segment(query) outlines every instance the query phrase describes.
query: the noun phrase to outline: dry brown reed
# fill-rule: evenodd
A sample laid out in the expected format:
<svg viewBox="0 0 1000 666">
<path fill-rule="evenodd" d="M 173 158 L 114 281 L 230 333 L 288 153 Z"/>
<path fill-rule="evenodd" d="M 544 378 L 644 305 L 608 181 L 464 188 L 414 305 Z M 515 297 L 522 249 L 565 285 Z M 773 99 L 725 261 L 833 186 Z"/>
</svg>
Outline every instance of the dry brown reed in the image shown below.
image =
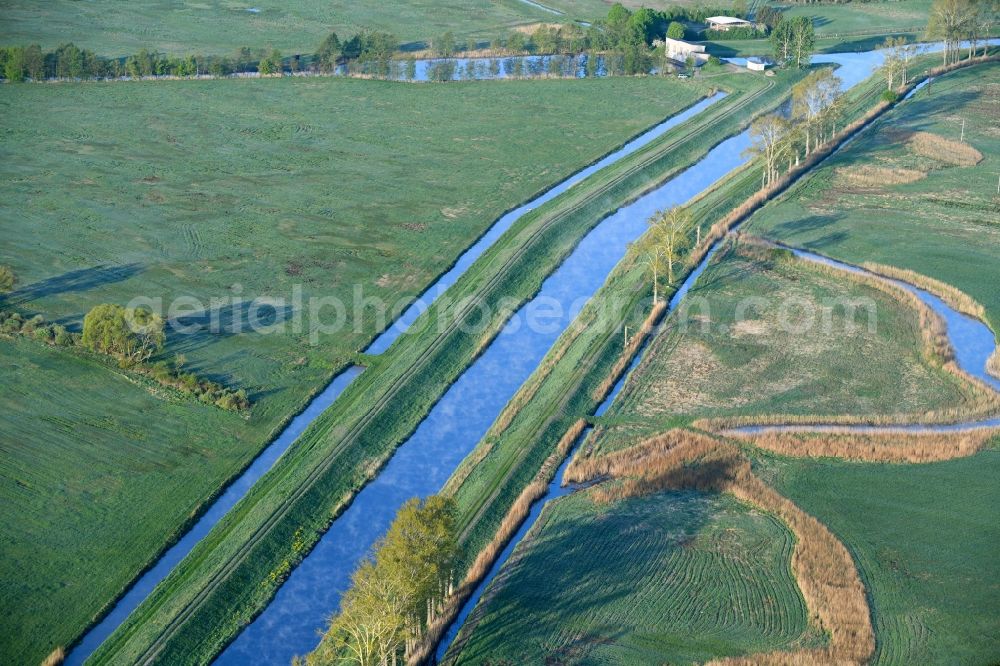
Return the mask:
<svg viewBox="0 0 1000 666">
<path fill-rule="evenodd" d="M 983 449 L 992 438 L 1000 433 L 1000 429 L 988 429 L 984 428 L 960 433 L 860 433 L 848 431 L 811 433 L 801 432 L 774 432 L 750 434 L 735 434 L 735 438 L 752 446 L 790 457 L 833 457 L 867 462 L 916 463 L 935 462 L 971 456 Z"/>
<path fill-rule="evenodd" d="M 61 646 L 56 648 L 41 662 L 41 666 L 57 666 L 63 663 L 66 655 L 64 650 Z"/>
<path fill-rule="evenodd" d="M 427 660 L 448 627 L 460 611 L 463 605 L 489 571 L 496 559 L 527 517 L 534 503 L 546 494 L 548 486 L 556 471 L 587 426 L 585 419 L 577 419 L 557 443 L 556 449 L 544 462 L 533 480 L 522 491 L 504 517 L 494 537 L 477 555 L 461 584 L 445 602 L 441 613 L 429 627 L 420 645 L 413 652 L 408 664 L 420 664 Z"/>
<path fill-rule="evenodd" d="M 927 174 L 923 171 L 912 169 L 883 167 L 872 165 L 859 165 L 861 166 L 843 167 L 836 169 L 836 173 L 853 186 L 869 188 L 880 188 L 888 185 L 912 183 L 925 178 Z"/>
<path fill-rule="evenodd" d="M 570 483 L 581 483 L 603 477 L 621 478 L 627 476 L 656 476 L 686 461 L 708 453 L 718 447 L 718 441 L 712 437 L 684 429 L 671 429 L 629 448 L 598 457 L 574 457 L 564 474 L 564 481 Z"/>
<path fill-rule="evenodd" d="M 915 153 L 921 156 L 958 166 L 973 166 L 982 161 L 983 155 L 976 149 L 969 144 L 948 139 L 939 135 L 923 131 L 918 131 L 910 135 L 907 146 Z"/>
<path fill-rule="evenodd" d="M 985 322 L 985 308 L 969 295 L 951 285 L 911 270 L 896 267 L 872 262 L 865 262 L 861 266 L 870 272 L 878 275 L 908 283 L 933 294 L 939 297 L 951 307 L 963 313 Z"/>
<path fill-rule="evenodd" d="M 996 378 L 1000 378 L 1000 346 L 994 350 L 987 362 L 987 371 Z"/>
</svg>

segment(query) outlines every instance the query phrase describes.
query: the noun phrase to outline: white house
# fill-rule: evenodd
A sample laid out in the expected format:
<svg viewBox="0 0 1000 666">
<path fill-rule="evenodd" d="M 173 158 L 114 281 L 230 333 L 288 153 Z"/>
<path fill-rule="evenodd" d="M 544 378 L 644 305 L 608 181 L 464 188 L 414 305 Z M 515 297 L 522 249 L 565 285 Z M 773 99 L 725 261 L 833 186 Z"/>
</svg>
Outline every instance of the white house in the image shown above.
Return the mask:
<svg viewBox="0 0 1000 666">
<path fill-rule="evenodd" d="M 752 22 L 746 20 L 733 17 L 723 16 L 713 16 L 706 19 L 708 30 L 727 31 L 733 28 L 746 27 L 754 26 Z"/>
<path fill-rule="evenodd" d="M 705 45 L 691 43 L 680 40 L 670 38 L 666 38 L 662 41 L 665 47 L 666 56 L 671 59 L 682 63 L 686 62 L 688 57 L 693 57 L 697 64 L 701 64 L 708 60 L 708 56 Z M 653 46 L 659 46 L 658 39 Z"/>
</svg>

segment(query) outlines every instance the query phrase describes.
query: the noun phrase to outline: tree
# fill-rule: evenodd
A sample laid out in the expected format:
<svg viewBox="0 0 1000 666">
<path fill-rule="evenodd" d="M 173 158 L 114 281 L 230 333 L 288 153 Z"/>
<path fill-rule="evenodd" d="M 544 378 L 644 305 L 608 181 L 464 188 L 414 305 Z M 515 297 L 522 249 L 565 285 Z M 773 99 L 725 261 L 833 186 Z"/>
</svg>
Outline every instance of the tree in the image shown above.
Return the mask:
<svg viewBox="0 0 1000 666">
<path fill-rule="evenodd" d="M 831 69 L 824 68 L 812 72 L 804 79 L 795 85 L 792 90 L 793 108 L 793 117 L 801 122 L 800 126 L 804 133 L 805 139 L 805 152 L 808 156 L 812 149 L 810 141 L 813 128 L 817 123 L 821 122 L 827 110 L 833 106 L 839 96 L 842 81 L 835 75 Z M 815 145 L 819 145 L 821 132 L 818 127 L 815 136 Z"/>
<path fill-rule="evenodd" d="M 659 279 L 663 272 L 667 264 L 667 258 L 663 247 L 650 234 L 641 245 L 640 248 L 642 255 L 641 261 L 647 266 L 652 275 L 653 295 L 653 305 L 659 303 L 658 293 Z"/>
<path fill-rule="evenodd" d="M 92 308 L 84 318 L 82 341 L 85 347 L 96 352 L 116 356 L 124 364 L 128 364 L 145 361 L 154 353 L 161 350 L 165 339 L 164 332 L 164 323 L 161 317 L 146 309 L 139 308 L 131 309 L 112 304 L 102 304 Z"/>
<path fill-rule="evenodd" d="M 685 34 L 685 28 L 683 24 L 673 20 L 669 25 L 666 34 L 668 38 L 680 40 L 684 38 Z"/>
<path fill-rule="evenodd" d="M 952 60 L 953 55 L 957 57 L 958 47 L 962 39 L 971 32 L 975 14 L 969 0 L 934 0 L 931 8 L 927 31 L 928 38 L 939 39 L 945 43 L 942 53 L 943 65 L 947 66 Z"/>
<path fill-rule="evenodd" d="M 319 663 L 338 663 L 343 659 L 363 665 L 378 664 L 383 666 L 396 663 L 401 652 L 408 653 L 423 634 L 424 628 L 434 619 L 442 601 L 452 592 L 453 567 L 459 552 L 454 499 L 433 495 L 423 501 L 411 499 L 402 506 L 385 536 L 376 545 L 373 556 L 363 561 L 352 577 L 351 587 L 342 595 L 340 608 L 318 650 L 310 659 Z"/>
<path fill-rule="evenodd" d="M 26 75 L 34 81 L 41 81 L 44 77 L 44 56 L 39 45 L 35 44 L 27 47 L 24 53 L 24 67 Z"/>
<path fill-rule="evenodd" d="M 815 30 L 811 19 L 807 17 L 802 16 L 792 19 L 792 52 L 797 67 L 802 68 L 809 65 L 811 55 L 815 47 Z"/>
<path fill-rule="evenodd" d="M 277 49 L 273 49 L 270 53 L 259 61 L 258 66 L 258 71 L 263 75 L 281 73 L 283 69 L 281 53 Z"/>
<path fill-rule="evenodd" d="M 789 131 L 789 124 L 784 118 L 776 114 L 769 114 L 758 117 L 751 123 L 750 130 L 752 145 L 748 150 L 751 154 L 763 157 L 764 163 L 764 171 L 762 175 L 762 186 L 769 184 L 777 177 L 777 164 L 786 146 L 784 141 Z"/>
<path fill-rule="evenodd" d="M 793 30 L 792 23 L 783 19 L 779 19 L 770 36 L 775 61 L 781 66 L 785 66 L 792 60 L 793 46 Z"/>
<path fill-rule="evenodd" d="M 769 5 L 765 5 L 755 10 L 755 21 L 765 26 L 770 30 L 774 29 L 782 19 L 781 11 Z"/>
<path fill-rule="evenodd" d="M 11 267 L 3 265 L 5 266 L 0 266 L 0 293 L 9 293 L 17 283 L 17 278 Z"/>
<path fill-rule="evenodd" d="M 449 31 L 433 40 L 433 50 L 438 57 L 446 58 L 450 57 L 454 54 L 456 44 L 454 34 Z"/>
<path fill-rule="evenodd" d="M 332 31 L 321 43 L 314 56 L 316 62 L 320 70 L 324 72 L 331 72 L 335 69 L 342 54 L 342 49 L 340 41 L 336 33 Z"/>
<path fill-rule="evenodd" d="M 681 241 L 685 230 L 691 223 L 691 214 L 687 209 L 681 206 L 676 206 L 666 210 L 658 211 L 648 221 L 650 228 L 650 242 L 662 251 L 662 258 L 666 263 L 668 278 L 668 284 L 674 284 L 674 263 L 678 261 Z"/>
<path fill-rule="evenodd" d="M 11 47 L 6 49 L 5 59 L 3 68 L 4 76 L 8 82 L 20 82 L 24 80 L 25 76 L 25 49 L 21 47 Z"/>
</svg>

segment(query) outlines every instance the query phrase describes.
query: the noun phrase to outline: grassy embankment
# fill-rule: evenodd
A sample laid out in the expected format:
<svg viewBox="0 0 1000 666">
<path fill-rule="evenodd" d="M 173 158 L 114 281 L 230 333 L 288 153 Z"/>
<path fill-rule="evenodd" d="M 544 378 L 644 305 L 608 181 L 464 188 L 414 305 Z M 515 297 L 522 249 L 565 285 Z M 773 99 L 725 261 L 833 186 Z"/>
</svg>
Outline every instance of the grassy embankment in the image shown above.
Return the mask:
<svg viewBox="0 0 1000 666">
<path fill-rule="evenodd" d="M 742 483 L 736 483 L 731 487 L 736 493 L 752 503 L 771 511 L 777 511 L 799 525 L 797 532 L 802 529 L 802 534 L 811 534 L 816 538 L 809 541 L 808 547 L 798 559 L 800 564 L 828 560 L 838 562 L 845 557 L 849 558 L 828 531 L 823 528 L 821 524 L 806 516 L 792 504 L 788 503 L 754 479 L 752 475 Z M 905 438 L 898 442 L 883 441 L 883 437 L 868 448 L 854 450 L 855 454 L 865 457 L 873 456 L 878 459 L 905 460 L 909 462 L 916 462 L 922 460 L 942 459 L 941 451 L 936 449 L 932 451 L 930 447 L 940 447 L 941 442 L 924 438 Z M 508 587 L 515 587 L 519 585 L 523 577 L 529 575 L 528 571 L 534 570 L 535 566 L 530 569 L 520 566 L 521 552 L 530 553 L 532 540 L 536 539 L 543 540 L 553 539 L 555 534 L 566 534 L 565 529 L 560 533 L 560 528 L 570 529 L 571 525 L 552 525 L 546 517 L 550 512 L 554 513 L 557 509 L 557 504 L 547 509 L 541 520 L 545 523 L 544 527 L 533 531 L 524 546 L 515 552 L 514 561 L 519 562 L 516 571 L 510 567 L 503 570 L 494 587 L 488 592 L 487 597 L 495 593 L 498 597 L 503 596 L 503 590 Z M 955 600 L 963 597 L 959 587 L 968 584 L 968 575 L 952 575 L 956 567 L 946 567 L 948 574 L 941 582 L 941 587 L 946 591 L 938 598 L 943 600 L 935 610 L 928 612 L 920 611 L 924 618 L 935 618 L 937 612 L 946 608 L 951 616 L 945 619 L 940 626 L 945 628 L 958 617 Z M 876 614 L 875 621 L 879 660 L 894 663 L 907 663 L 905 656 L 901 659 L 885 659 L 887 645 L 893 645 L 892 641 L 907 641 L 911 638 L 905 637 L 888 639 L 885 635 L 887 631 L 883 626 L 885 622 L 895 623 L 893 631 L 898 630 L 900 623 L 905 622 L 905 618 L 883 621 L 878 614 L 876 602 Z M 805 585 L 805 589 L 814 591 L 833 590 L 839 589 L 840 583 L 830 586 L 831 581 L 824 581 L 821 575 L 825 568 L 807 567 L 796 572 L 800 585 Z M 846 437 L 847 438 L 830 437 L 835 441 L 826 448 L 819 447 L 820 454 L 831 455 L 840 455 L 845 448 L 859 447 L 859 443 L 856 438 Z M 876 469 L 892 469 L 894 475 L 904 475 L 907 469 L 936 469 L 936 466 L 902 467 L 892 466 L 876 468 L 868 464 L 869 471 L 867 477 L 868 488 L 874 485 L 883 485 L 878 480 Z M 955 442 L 955 449 L 944 457 L 971 455 L 983 445 L 982 441 L 969 442 L 959 437 Z M 988 602 L 978 605 L 973 614 L 977 619 L 971 632 L 981 631 L 982 626 L 986 626 L 989 633 L 988 622 L 984 625 L 984 619 L 989 618 L 991 613 L 995 616 L 995 612 L 990 608 Z M 588 575 L 588 571 L 582 568 L 576 570 L 574 560 L 563 558 L 555 558 L 562 566 L 573 570 L 567 573 L 567 579 L 578 580 L 585 580 Z M 851 614 L 839 615 L 834 612 L 828 615 L 824 622 L 828 627 L 845 629 L 851 626 Z M 848 634 L 845 640 L 838 640 L 837 644 L 860 652 L 864 651 L 865 640 L 856 641 Z M 644 373 L 640 370 L 632 376 L 623 393 L 623 397 L 631 391 L 637 391 L 634 387 L 639 378 L 644 376 L 648 379 L 656 377 L 656 373 Z M 914 351 L 921 347 L 920 332 L 913 329 L 912 323 L 916 318 L 912 312 L 908 314 L 911 323 L 909 332 Z M 859 521 L 866 515 L 886 510 L 884 505 L 870 504 L 863 510 L 858 510 L 856 515 Z M 774 382 L 763 382 L 760 386 L 755 384 L 756 376 L 748 378 L 748 389 L 774 391 Z M 608 520 L 607 516 L 614 516 L 617 504 L 609 506 L 604 505 L 596 510 L 598 516 L 605 516 L 604 520 Z M 963 533 L 957 531 L 949 531 L 953 550 L 959 551 Z M 546 545 L 550 552 L 571 548 L 577 545 L 564 542 L 554 545 L 549 541 Z M 641 476 L 651 469 L 655 469 L 655 465 L 638 460 L 635 464 L 643 470 L 632 470 L 634 474 L 638 472 Z M 814 602 L 810 602 L 810 610 L 811 614 L 817 610 L 836 611 L 837 605 L 820 603 L 817 608 L 813 607 Z M 861 577 L 864 583 L 871 589 L 873 585 L 877 587 L 882 582 L 873 582 L 862 565 Z M 561 602 L 570 606 L 574 603 L 584 603 L 584 600 L 572 600 L 572 592 L 566 592 L 560 598 Z M 465 637 L 472 644 L 482 646 L 477 640 L 478 627 L 469 637 L 469 631 L 464 631 L 460 638 Z M 493 609 L 488 605 L 477 610 L 476 615 L 486 618 L 494 617 L 492 613 Z M 800 265 L 799 269 L 804 269 L 815 278 L 826 279 L 822 271 L 818 272 L 805 265 Z M 553 566 L 553 560 L 549 559 L 543 564 L 534 563 L 536 567 L 543 568 L 552 576 Z M 902 613 L 915 611 L 917 602 L 915 595 L 907 600 L 908 606 Z M 549 645 L 553 645 L 552 640 L 560 633 L 557 627 L 549 637 L 539 637 L 532 635 L 540 641 L 550 640 Z M 529 609 L 523 603 L 517 606 L 519 613 L 526 614 L 540 611 L 536 609 Z M 835 486 L 831 486 L 829 507 L 834 507 L 840 501 L 835 499 Z M 644 365 L 650 364 L 656 356 L 656 347 L 649 352 Z M 661 402 L 651 398 L 645 403 L 646 407 L 658 408 Z M 805 481 L 800 485 L 801 491 L 799 496 L 805 496 L 809 491 L 809 485 Z M 889 499 L 886 506 L 906 506 L 899 500 L 893 500 Z M 845 598 L 839 608 L 849 608 L 856 604 Z M 820 654 L 801 653 L 802 658 L 825 658 Z M 877 529 L 867 530 L 867 526 L 865 533 L 873 539 L 878 537 Z M 909 548 L 910 545 L 895 544 L 882 546 L 884 548 Z M 826 352 L 826 345 L 817 345 L 813 349 L 821 354 Z M 645 482 L 641 481 L 633 486 L 633 490 L 641 491 Z M 818 545 L 828 545 L 810 555 L 808 551 Z M 650 485 L 655 488 L 657 483 L 662 483 L 663 479 L 652 478 Z M 607 430 L 602 436 L 600 425 L 597 431 L 597 440 L 607 436 Z M 661 423 L 660 429 L 669 428 L 672 424 L 666 420 Z M 852 553 L 857 558 L 856 552 L 849 539 L 845 538 Z M 716 285 L 711 280 L 707 280 L 710 274 L 706 274 L 704 279 L 713 289 Z M 503 603 L 510 604 L 519 604 L 517 600 L 506 598 Z M 509 643 L 505 646 L 513 653 L 517 650 L 513 643 Z M 825 596 L 809 594 L 810 598 L 822 601 Z M 980 536 L 976 531 L 980 527 L 969 527 L 970 531 L 976 537 Z M 621 442 L 613 442 L 608 448 L 621 448 Z M 928 499 L 939 498 L 940 494 L 931 493 L 924 499 Z M 991 455 L 988 451 L 971 460 L 983 460 L 982 456 Z M 674 617 L 664 619 L 672 625 L 677 622 Z M 795 288 L 801 288 L 801 279 L 795 279 Z M 960 478 L 956 477 L 951 481 L 952 485 L 961 483 Z M 618 406 L 622 403 L 618 401 L 612 414 L 621 411 Z M 877 596 L 882 593 L 878 588 L 869 594 Z M 494 651 L 494 656 L 502 656 L 502 652 L 495 652 L 496 646 L 490 646 Z M 745 331 L 756 337 L 761 331 Z M 591 610 L 592 615 L 600 616 L 600 610 Z M 779 655 L 774 658 L 776 663 L 780 663 L 783 658 Z M 614 497 L 616 492 L 612 486 L 609 497 Z M 895 305 L 896 311 L 900 310 L 899 304 L 894 304 L 890 301 L 889 306 Z M 920 355 L 913 351 L 909 351 L 911 358 Z M 826 601 L 836 601 L 835 597 L 826 596 Z M 962 650 L 963 655 L 970 651 L 969 650 L 966 645 Z M 976 661 L 975 655 L 970 655 L 970 663 Z M 748 290 L 747 294 L 754 295 L 758 293 L 753 290 Z M 851 465 L 843 464 L 844 469 L 852 469 Z M 952 74 L 942 81 L 949 80 L 957 74 Z M 918 545 L 917 549 L 925 553 L 922 545 Z M 930 628 L 930 633 L 937 630 L 936 625 Z M 907 530 L 901 529 L 897 532 L 904 535 Z M 682 414 L 678 422 L 686 422 Z M 979 67 L 968 72 L 972 73 L 983 68 Z M 904 113 L 906 109 L 905 105 L 898 113 Z M 578 456 L 577 460 L 584 464 L 586 462 Z M 585 478 L 594 474 L 584 474 L 581 478 Z M 681 473 L 678 481 L 685 481 Z M 923 502 L 930 509 L 931 502 Z M 844 637 L 844 632 L 840 631 L 837 635 Z M 865 350 L 852 350 L 863 354 Z M 838 549 L 842 551 L 841 556 L 837 556 Z M 930 519 L 925 512 L 923 519 Z M 941 484 L 942 492 L 947 485 Z M 913 488 L 920 487 L 915 483 Z M 595 474 L 599 472 L 595 466 Z M 673 353 L 668 348 L 667 353 Z M 617 418 L 623 418 L 620 413 Z M 834 531 L 840 534 L 834 526 Z M 853 568 L 848 564 L 848 570 Z M 988 502 L 981 505 L 988 506 Z M 635 417 L 629 414 L 630 419 Z M 950 465 L 959 463 L 946 463 Z M 718 270 L 718 265 L 713 269 Z M 724 283 L 721 288 L 726 288 Z M 718 469 L 713 475 L 718 474 Z M 492 628 L 497 631 L 497 626 Z M 792 499 L 798 499 L 797 495 Z M 615 637 L 616 641 L 621 638 Z M 614 417 L 608 420 L 613 421 Z M 942 652 L 937 654 L 947 654 Z"/>
<path fill-rule="evenodd" d="M 281 462 L 247 496 L 97 654 L 98 661 L 134 661 L 144 655 L 164 659 L 203 659 L 215 653 L 267 602 L 280 581 L 357 489 L 377 470 L 398 443 L 410 433 L 438 397 L 498 329 L 505 316 L 499 313 L 482 329 L 466 325 L 479 319 L 478 304 L 495 305 L 511 297 L 523 301 L 538 290 L 542 279 L 567 255 L 583 233 L 620 204 L 701 155 L 722 136 L 703 134 L 704 127 L 736 127 L 749 104 L 760 104 L 786 89 L 791 77 L 782 77 L 773 87 L 758 78 L 740 76 L 728 80 L 735 93 L 704 115 L 666 135 L 594 179 L 524 217 L 456 284 L 450 295 L 431 308 L 420 321 L 449 323 L 443 331 L 417 324 L 417 331 L 377 360 L 313 426 Z M 300 528 L 304 547 L 293 548 L 293 536 Z"/>
<path fill-rule="evenodd" d="M 1 87 L 3 141 L 0 171 L 0 264 L 11 264 L 21 284 L 1 305 L 73 325 L 98 302 L 126 303 L 134 297 L 223 299 L 222 324 L 241 322 L 243 333 L 224 331 L 169 336 L 164 356 L 185 355 L 185 369 L 249 392 L 254 403 L 249 420 L 181 396 L 112 366 L 28 341 L 2 342 L 0 356 L 9 370 L 0 384 L 3 429 L 2 524 L 0 654 L 11 661 L 38 661 L 55 646 L 70 643 L 182 529 L 229 478 L 241 471 L 293 413 L 378 332 L 374 308 L 355 313 L 351 305 L 354 284 L 391 305 L 412 300 L 504 211 L 522 202 L 707 92 L 703 86 L 650 78 L 419 87 L 344 80 L 208 81 Z M 302 332 L 249 332 L 246 309 L 229 301 L 236 283 L 245 302 L 262 295 L 291 299 L 294 285 L 301 285 L 303 298 L 335 296 L 348 305 L 343 331 L 309 341 L 310 319 L 306 311 Z M 322 322 L 336 319 L 328 306 Z"/>
</svg>

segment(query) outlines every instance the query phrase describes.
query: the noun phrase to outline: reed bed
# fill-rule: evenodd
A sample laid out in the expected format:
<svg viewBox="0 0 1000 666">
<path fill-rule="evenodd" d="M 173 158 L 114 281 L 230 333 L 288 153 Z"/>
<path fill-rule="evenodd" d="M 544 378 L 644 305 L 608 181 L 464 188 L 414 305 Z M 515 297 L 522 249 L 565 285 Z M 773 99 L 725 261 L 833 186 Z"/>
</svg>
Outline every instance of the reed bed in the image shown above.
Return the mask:
<svg viewBox="0 0 1000 666">
<path fill-rule="evenodd" d="M 1000 377 L 1000 347 L 997 347 L 988 359 L 986 368 L 988 373 L 999 379 Z"/>
<path fill-rule="evenodd" d="M 896 463 L 918 463 L 937 462 L 974 455 L 983 449 L 1000 432 L 998 428 L 985 428 L 963 433 L 857 433 L 848 431 L 815 433 L 781 432 L 750 434 L 735 434 L 734 438 L 749 445 L 788 457 L 835 457 L 854 461 Z"/>
<path fill-rule="evenodd" d="M 883 167 L 872 165 L 861 165 L 850 167 L 843 167 L 836 169 L 836 174 L 852 185 L 867 188 L 879 188 L 889 185 L 906 184 L 918 181 L 926 177 L 926 172 L 913 169 Z"/>
<path fill-rule="evenodd" d="M 924 131 L 919 131 L 912 134 L 909 138 L 907 145 L 916 154 L 941 162 L 957 166 L 974 166 L 983 160 L 983 154 L 969 144 L 945 138 L 939 135 Z"/>
<path fill-rule="evenodd" d="M 911 284 L 940 298 L 954 309 L 982 321 L 986 321 L 985 308 L 973 298 L 964 292 L 951 285 L 911 270 L 896 267 L 872 262 L 865 262 L 860 266 L 872 273 Z"/>
<path fill-rule="evenodd" d="M 421 664 L 428 659 L 449 626 L 457 616 L 466 601 L 489 571 L 496 559 L 527 517 L 533 504 L 546 494 L 548 486 L 556 471 L 586 427 L 586 419 L 578 419 L 566 432 L 557 444 L 555 451 L 545 460 L 535 478 L 522 491 L 504 517 L 493 538 L 477 555 L 461 583 L 450 597 L 446 599 L 439 615 L 428 628 L 421 643 L 413 652 L 408 664 Z"/>
<path fill-rule="evenodd" d="M 706 454 L 718 447 L 720 441 L 710 436 L 684 429 L 671 429 L 659 435 L 647 439 L 632 447 L 603 456 L 582 458 L 576 455 L 564 473 L 564 483 L 581 483 L 603 477 L 621 478 L 628 475 L 639 474 L 645 476 L 653 475 L 667 470 L 687 460 Z"/>
<path fill-rule="evenodd" d="M 61 646 L 56 648 L 41 662 L 41 666 L 58 666 L 64 662 L 66 654 L 64 650 Z"/>
</svg>

